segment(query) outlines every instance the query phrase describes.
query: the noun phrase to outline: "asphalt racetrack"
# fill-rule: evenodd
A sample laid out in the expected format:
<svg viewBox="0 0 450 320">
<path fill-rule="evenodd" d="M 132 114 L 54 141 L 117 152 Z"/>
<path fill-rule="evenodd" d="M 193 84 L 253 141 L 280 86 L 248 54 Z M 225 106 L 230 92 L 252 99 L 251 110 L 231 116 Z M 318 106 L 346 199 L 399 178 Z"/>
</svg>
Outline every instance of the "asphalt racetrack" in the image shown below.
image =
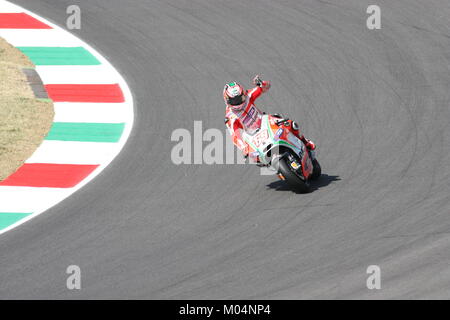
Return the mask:
<svg viewBox="0 0 450 320">
<path fill-rule="evenodd" d="M 16 229 L 0 236 L 0 298 L 5 299 L 119 299 L 123 298 L 172 299 L 311 299 L 450 298 L 450 129 L 449 122 L 450 84 L 450 5 L 448 0 L 380 0 L 382 30 L 368 30 L 366 9 L 374 1 L 358 0 L 327 1 L 311 0 L 249 1 L 163 0 L 92 0 L 78 2 L 82 11 L 82 28 L 73 32 L 102 53 L 123 75 L 134 94 L 136 118 L 132 134 L 122 153 L 99 177 L 64 202 Z M 256 102 L 266 112 L 281 112 L 297 120 L 306 136 L 316 141 L 324 175 L 309 194 L 297 194 L 285 189 L 275 176 L 262 176 L 255 165 L 176 165 L 171 162 L 172 132 L 178 128 L 193 130 L 195 120 L 201 120 L 204 128 L 223 128 L 224 106 L 221 95 L 224 83 L 236 80 L 248 85 L 256 73 L 273 82 L 271 90 Z M 64 27 L 67 19 L 66 9 L 73 0 L 16 0 L 12 1 Z M 75 264 L 82 269 L 82 290 L 69 291 L 66 287 L 66 267 Z M 366 268 L 372 264 L 381 267 L 381 290 L 366 289 Z"/>
</svg>

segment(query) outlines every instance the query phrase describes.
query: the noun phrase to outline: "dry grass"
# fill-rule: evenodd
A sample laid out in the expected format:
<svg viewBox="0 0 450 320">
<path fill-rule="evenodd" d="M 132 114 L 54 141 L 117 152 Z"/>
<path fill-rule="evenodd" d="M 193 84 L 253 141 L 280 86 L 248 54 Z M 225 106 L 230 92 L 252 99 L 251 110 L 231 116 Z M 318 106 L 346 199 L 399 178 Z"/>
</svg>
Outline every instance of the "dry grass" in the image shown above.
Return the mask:
<svg viewBox="0 0 450 320">
<path fill-rule="evenodd" d="M 1 81 L 0 86 L 0 182 L 18 169 L 28 157 L 29 158 L 40 144 L 48 132 L 52 124 L 54 115 L 53 104 L 50 100 L 36 99 L 22 71 L 23 68 L 32 68 L 34 67 L 30 60 L 17 49 L 8 44 L 4 39 L 0 38 L 0 77 Z"/>
</svg>

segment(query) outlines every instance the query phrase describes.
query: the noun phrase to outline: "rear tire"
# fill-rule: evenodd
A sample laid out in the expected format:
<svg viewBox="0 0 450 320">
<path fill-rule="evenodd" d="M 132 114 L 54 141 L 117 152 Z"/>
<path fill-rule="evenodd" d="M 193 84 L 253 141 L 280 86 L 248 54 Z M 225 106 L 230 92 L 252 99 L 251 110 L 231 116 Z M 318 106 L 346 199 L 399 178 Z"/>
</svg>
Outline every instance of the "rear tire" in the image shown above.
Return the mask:
<svg viewBox="0 0 450 320">
<path fill-rule="evenodd" d="M 302 193 L 306 193 L 310 192 L 310 187 L 308 183 L 304 181 L 295 174 L 288 163 L 287 159 L 281 158 L 279 161 L 279 169 L 280 173 L 284 176 L 285 180 L 291 188 Z"/>
<path fill-rule="evenodd" d="M 314 159 L 312 162 L 313 168 L 313 172 L 310 178 L 312 180 L 317 180 L 321 175 L 321 167 L 317 159 Z"/>
</svg>

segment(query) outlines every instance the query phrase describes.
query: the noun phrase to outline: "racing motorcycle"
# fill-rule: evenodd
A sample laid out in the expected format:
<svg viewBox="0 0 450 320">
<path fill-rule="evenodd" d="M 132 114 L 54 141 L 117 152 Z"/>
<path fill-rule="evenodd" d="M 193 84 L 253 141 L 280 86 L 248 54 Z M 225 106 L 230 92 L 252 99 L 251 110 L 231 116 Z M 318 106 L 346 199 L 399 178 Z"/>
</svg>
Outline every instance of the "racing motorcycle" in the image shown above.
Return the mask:
<svg viewBox="0 0 450 320">
<path fill-rule="evenodd" d="M 262 116 L 260 128 L 255 133 L 251 134 L 244 132 L 242 136 L 244 141 L 249 145 L 249 156 L 254 159 L 259 158 L 259 166 L 266 166 L 275 172 L 281 180 L 285 180 L 291 188 L 299 191 L 305 193 L 310 191 L 310 181 L 320 178 L 321 172 L 321 167 L 315 156 L 315 151 L 308 149 L 305 145 L 293 132 L 293 125 L 296 126 L 294 121 L 280 117 L 276 117 L 272 115 L 264 114 Z"/>
</svg>

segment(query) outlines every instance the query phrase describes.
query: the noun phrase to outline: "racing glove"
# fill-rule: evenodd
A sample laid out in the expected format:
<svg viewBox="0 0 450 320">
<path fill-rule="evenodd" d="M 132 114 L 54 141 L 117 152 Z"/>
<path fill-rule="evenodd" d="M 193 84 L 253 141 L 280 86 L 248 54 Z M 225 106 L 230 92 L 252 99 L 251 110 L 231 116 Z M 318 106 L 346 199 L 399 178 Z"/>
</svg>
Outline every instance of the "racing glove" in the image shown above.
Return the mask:
<svg viewBox="0 0 450 320">
<path fill-rule="evenodd" d="M 315 150 L 316 147 L 314 142 L 305 138 L 304 135 L 301 135 L 300 139 L 305 145 L 309 150 Z"/>
<path fill-rule="evenodd" d="M 315 150 L 316 147 L 314 142 L 310 140 L 307 140 L 306 147 L 310 150 Z"/>
<path fill-rule="evenodd" d="M 258 75 L 256 75 L 253 80 L 253 84 L 256 86 L 260 87 L 264 90 L 262 91 L 265 92 L 270 89 L 271 85 L 269 81 L 265 81 L 261 80 L 260 76 Z"/>
</svg>

